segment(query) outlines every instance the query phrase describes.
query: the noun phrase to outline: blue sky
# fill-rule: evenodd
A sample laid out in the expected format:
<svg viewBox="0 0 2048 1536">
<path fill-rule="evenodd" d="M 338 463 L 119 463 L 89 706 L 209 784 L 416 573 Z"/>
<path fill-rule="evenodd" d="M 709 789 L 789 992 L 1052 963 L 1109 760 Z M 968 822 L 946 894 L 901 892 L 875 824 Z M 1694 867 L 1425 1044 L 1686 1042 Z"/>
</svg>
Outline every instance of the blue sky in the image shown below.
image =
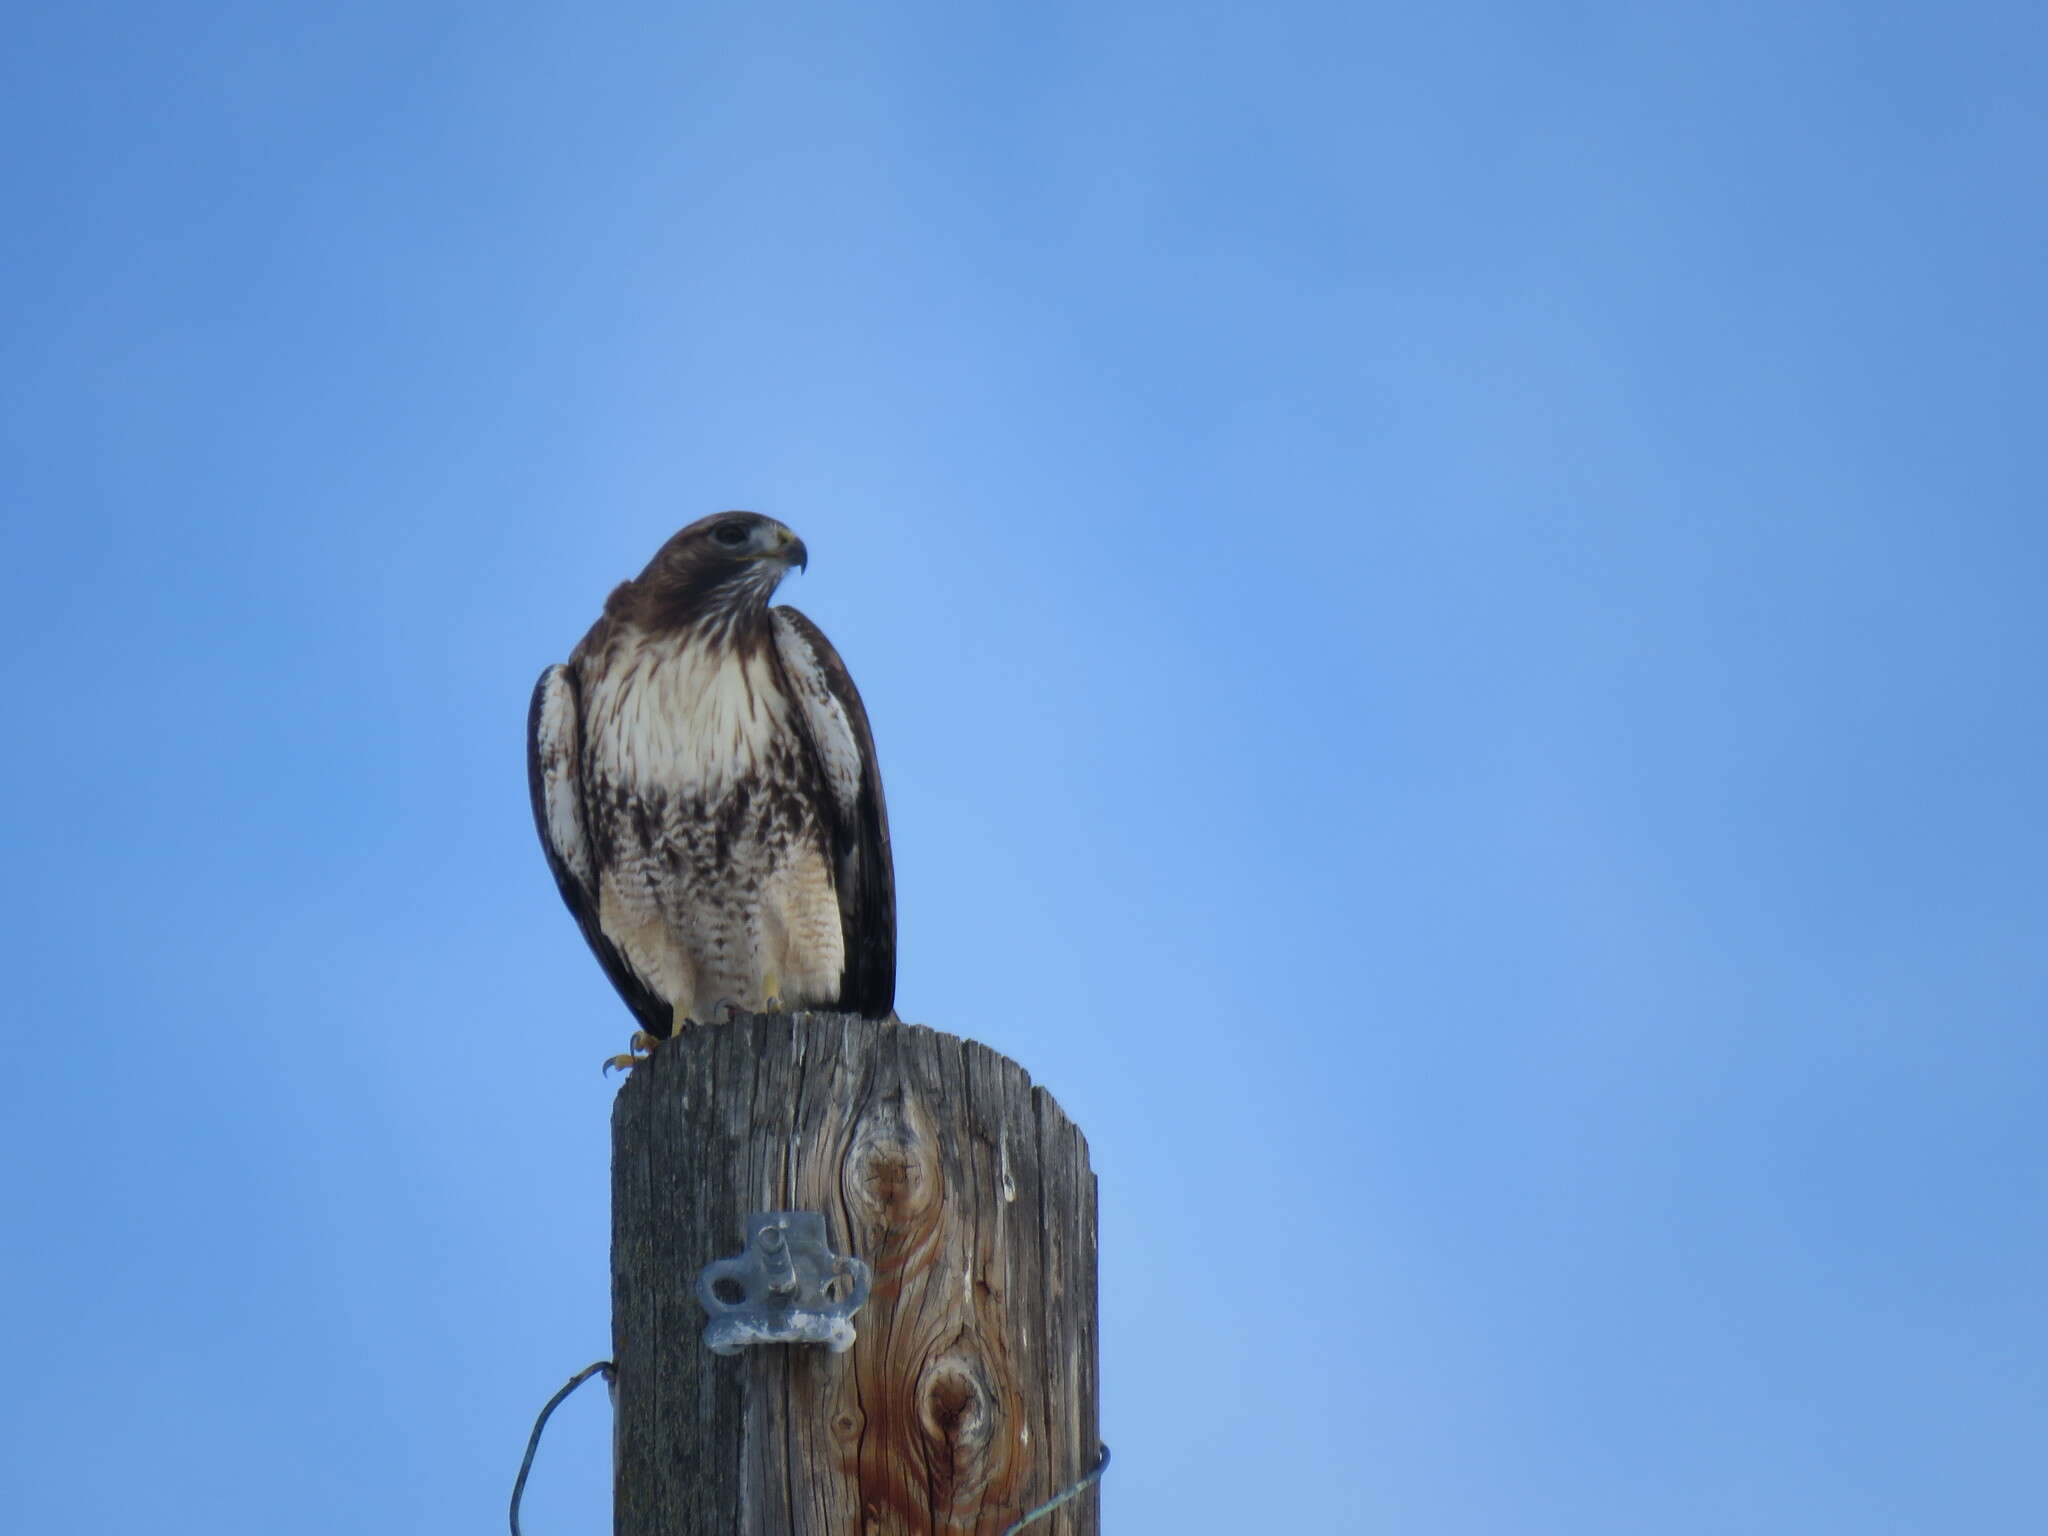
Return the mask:
<svg viewBox="0 0 2048 1536">
<path fill-rule="evenodd" d="M 0 1120 L 10 1387 L 0 1408 L 0 1503 L 24 1532 L 274 1533 L 494 1531 L 532 1412 L 562 1378 L 607 1351 L 607 1055 L 629 1025 L 559 906 L 527 822 L 521 736 L 528 687 L 674 526 L 728 505 L 771 511 L 807 538 L 812 568 L 786 590 L 839 644 L 875 717 L 897 844 L 904 1014 L 1013 1054 L 1089 1132 L 1101 1181 L 1107 1521 L 1114 1532 L 1672 1533 L 2023 1530 L 2044 1519 L 2048 671 L 2043 22 L 2022 6 L 1001 5 L 541 6 L 74 6 L 14 16 L 0 61 L 6 207 L 0 622 L 12 657 L 4 933 L 14 1067 Z M 588 1394 L 557 1416 L 527 1506 L 535 1536 L 604 1526 L 608 1419 Z"/>
</svg>

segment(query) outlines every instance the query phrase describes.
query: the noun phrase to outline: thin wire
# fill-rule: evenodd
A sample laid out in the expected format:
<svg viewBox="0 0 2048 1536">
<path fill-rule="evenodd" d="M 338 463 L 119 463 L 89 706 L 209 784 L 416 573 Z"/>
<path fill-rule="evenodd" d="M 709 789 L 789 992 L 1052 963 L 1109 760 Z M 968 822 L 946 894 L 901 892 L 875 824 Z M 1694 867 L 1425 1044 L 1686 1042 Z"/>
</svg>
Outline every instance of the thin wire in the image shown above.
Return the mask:
<svg viewBox="0 0 2048 1536">
<path fill-rule="evenodd" d="M 1048 1501 L 1028 1511 L 1003 1531 L 1002 1536 L 1012 1536 L 1082 1493 L 1100 1478 L 1110 1461 L 1110 1451 L 1105 1443 L 1094 1466 L 1079 1480 Z"/>
<path fill-rule="evenodd" d="M 576 1374 L 546 1402 L 535 1423 L 512 1491 L 509 1513 L 511 1536 L 521 1536 L 520 1511 L 524 1490 L 544 1427 L 553 1411 L 577 1388 L 594 1375 L 603 1374 L 609 1384 L 613 1376 L 613 1362 L 601 1361 L 592 1364 Z"/>
</svg>

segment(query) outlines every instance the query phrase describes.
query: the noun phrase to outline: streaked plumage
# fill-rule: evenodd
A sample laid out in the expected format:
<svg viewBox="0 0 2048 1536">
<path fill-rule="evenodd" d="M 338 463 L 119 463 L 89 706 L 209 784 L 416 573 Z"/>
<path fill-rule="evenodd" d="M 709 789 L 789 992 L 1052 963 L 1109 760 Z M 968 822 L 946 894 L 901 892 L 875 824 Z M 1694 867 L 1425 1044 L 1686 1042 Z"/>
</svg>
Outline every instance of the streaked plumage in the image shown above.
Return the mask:
<svg viewBox="0 0 2048 1536">
<path fill-rule="evenodd" d="M 542 672 L 529 715 L 529 771 L 536 825 L 563 897 L 604 969 L 647 1035 L 663 1039 L 684 1022 L 705 1022 L 722 1003 L 744 1009 L 834 1007 L 885 1018 L 894 1006 L 894 895 L 886 813 L 869 725 L 857 691 L 831 644 L 801 612 L 767 603 L 789 566 L 805 564 L 806 549 L 785 526 L 754 513 L 727 513 L 701 520 L 671 537 L 638 578 L 620 585 L 566 663 Z"/>
</svg>

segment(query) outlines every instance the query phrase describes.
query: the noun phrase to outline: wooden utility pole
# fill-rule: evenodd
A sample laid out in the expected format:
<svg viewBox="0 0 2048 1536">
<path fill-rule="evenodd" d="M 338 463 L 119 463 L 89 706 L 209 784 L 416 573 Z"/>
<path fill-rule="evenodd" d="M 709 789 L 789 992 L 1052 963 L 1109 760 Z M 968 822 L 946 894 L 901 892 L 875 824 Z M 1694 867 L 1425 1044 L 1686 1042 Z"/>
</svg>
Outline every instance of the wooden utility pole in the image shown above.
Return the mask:
<svg viewBox="0 0 2048 1536">
<path fill-rule="evenodd" d="M 1097 1459 L 1096 1191 L 1083 1136 L 1019 1066 L 985 1047 L 924 1028 L 829 1014 L 747 1016 L 685 1031 L 633 1071 L 614 1108 L 614 1359 L 617 1369 L 616 1536 L 995 1536 L 1023 1513 L 1084 1476 Z M 809 1345 L 764 1345 L 724 1358 L 706 1349 L 695 1278 L 708 1262 L 740 1251 L 749 1212 L 822 1211 L 834 1251 L 866 1259 L 874 1278 L 848 1354 Z M 1030 1526 L 1030 1536 L 1098 1536 L 1098 1490 L 1093 1488 Z"/>
</svg>

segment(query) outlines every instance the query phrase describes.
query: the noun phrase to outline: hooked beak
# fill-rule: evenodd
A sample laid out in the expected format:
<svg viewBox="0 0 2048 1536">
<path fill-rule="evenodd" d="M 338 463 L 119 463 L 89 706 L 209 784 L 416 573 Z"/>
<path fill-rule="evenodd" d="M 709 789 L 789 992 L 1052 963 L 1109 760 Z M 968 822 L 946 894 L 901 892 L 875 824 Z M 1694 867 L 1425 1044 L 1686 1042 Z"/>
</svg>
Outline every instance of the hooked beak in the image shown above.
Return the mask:
<svg viewBox="0 0 2048 1536">
<path fill-rule="evenodd" d="M 787 567 L 793 567 L 801 571 L 807 570 L 808 556 L 807 547 L 801 539 L 784 529 L 781 535 L 781 540 L 777 555 Z"/>
</svg>

